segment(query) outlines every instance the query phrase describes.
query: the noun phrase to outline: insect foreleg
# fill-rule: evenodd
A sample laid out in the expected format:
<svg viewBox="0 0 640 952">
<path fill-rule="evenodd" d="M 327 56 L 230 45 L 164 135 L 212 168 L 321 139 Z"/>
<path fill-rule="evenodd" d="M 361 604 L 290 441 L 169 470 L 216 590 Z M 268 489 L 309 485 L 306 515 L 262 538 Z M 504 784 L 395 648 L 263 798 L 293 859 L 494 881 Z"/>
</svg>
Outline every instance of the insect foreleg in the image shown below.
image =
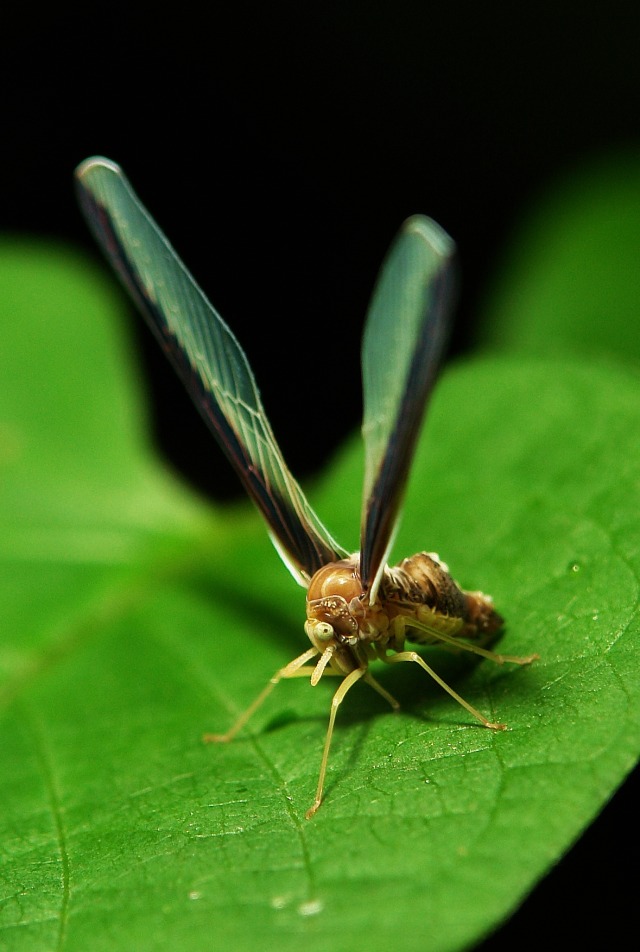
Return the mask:
<svg viewBox="0 0 640 952">
<path fill-rule="evenodd" d="M 277 671 L 264 688 L 251 704 L 240 716 L 227 733 L 221 734 L 208 733 L 203 736 L 203 741 L 207 743 L 214 742 L 227 742 L 233 739 L 259 708 L 281 680 L 286 678 L 310 676 L 314 669 L 303 669 L 304 665 L 318 655 L 318 650 L 313 646 L 285 666 Z"/>
<path fill-rule="evenodd" d="M 331 704 L 330 716 L 325 741 L 315 799 L 312 805 L 305 814 L 306 819 L 310 819 L 321 805 L 329 753 L 337 711 L 344 698 L 350 689 L 359 679 L 368 674 L 367 669 L 359 667 L 349 673 L 344 679 L 334 694 Z"/>
<path fill-rule="evenodd" d="M 486 727 L 498 730 L 502 730 L 506 729 L 506 724 L 495 723 L 491 722 L 483 716 L 480 712 L 464 699 L 439 676 L 424 660 L 416 651 L 404 651 L 388 656 L 381 647 L 377 652 L 379 658 L 387 664 L 393 664 L 408 661 L 417 663 L 422 668 L 455 700 Z"/>
<path fill-rule="evenodd" d="M 400 710 L 400 704 L 368 671 L 364 676 L 364 680 L 382 697 L 388 702 L 394 711 Z"/>
</svg>

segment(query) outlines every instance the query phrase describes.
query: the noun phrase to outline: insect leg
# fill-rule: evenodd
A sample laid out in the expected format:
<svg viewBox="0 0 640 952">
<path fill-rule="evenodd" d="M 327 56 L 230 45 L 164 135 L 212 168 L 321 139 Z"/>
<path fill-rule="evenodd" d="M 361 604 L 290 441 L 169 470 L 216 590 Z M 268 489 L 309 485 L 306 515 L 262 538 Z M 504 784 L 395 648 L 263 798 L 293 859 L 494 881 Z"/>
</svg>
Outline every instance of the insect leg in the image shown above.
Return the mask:
<svg viewBox="0 0 640 952">
<path fill-rule="evenodd" d="M 279 682 L 283 679 L 300 676 L 311 676 L 313 669 L 303 670 L 303 666 L 318 654 L 318 649 L 312 647 L 285 666 L 277 671 L 257 697 L 240 716 L 227 733 L 221 734 L 208 733 L 203 736 L 203 741 L 207 743 L 214 742 L 227 742 L 233 739 L 236 735 L 263 703 Z"/>
<path fill-rule="evenodd" d="M 394 711 L 398 711 L 400 708 L 400 703 L 384 688 L 379 683 L 368 671 L 364 676 L 364 680 L 381 696 L 388 702 Z"/>
<path fill-rule="evenodd" d="M 539 654 L 533 654 L 526 656 L 513 656 L 492 651 L 472 642 L 467 641 L 462 638 L 439 631 L 411 618 L 410 626 L 429 635 L 434 639 L 452 647 L 457 650 L 464 650 L 481 656 L 501 665 L 506 662 L 521 665 L 525 665 L 539 659 Z"/>
<path fill-rule="evenodd" d="M 361 678 L 367 675 L 367 669 L 358 667 L 349 673 L 344 679 L 333 696 L 329 721 L 320 768 L 319 778 L 314 801 L 312 805 L 305 814 L 306 819 L 310 819 L 316 812 L 321 804 L 330 747 L 337 711 L 344 698 L 352 686 Z"/>
<path fill-rule="evenodd" d="M 495 723 L 491 722 L 483 716 L 480 712 L 464 699 L 459 694 L 437 675 L 437 674 L 424 660 L 416 651 L 404 651 L 388 656 L 381 649 L 377 652 L 380 659 L 388 664 L 392 664 L 406 661 L 415 662 L 420 666 L 455 700 L 486 727 L 498 730 L 502 730 L 506 729 L 506 724 Z"/>
</svg>

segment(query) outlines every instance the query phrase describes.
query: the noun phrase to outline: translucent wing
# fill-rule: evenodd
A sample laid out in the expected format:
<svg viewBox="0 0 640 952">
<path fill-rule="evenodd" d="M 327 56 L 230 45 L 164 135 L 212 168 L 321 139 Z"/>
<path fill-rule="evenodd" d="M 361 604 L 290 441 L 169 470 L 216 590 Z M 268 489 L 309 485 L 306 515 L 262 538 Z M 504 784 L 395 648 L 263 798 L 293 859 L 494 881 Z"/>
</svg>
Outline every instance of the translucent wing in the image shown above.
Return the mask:
<svg viewBox="0 0 640 952">
<path fill-rule="evenodd" d="M 375 601 L 379 582 L 393 538 L 412 456 L 424 413 L 425 404 L 433 385 L 447 335 L 452 300 L 454 243 L 432 219 L 416 216 L 407 220 L 393 244 L 383 265 L 370 304 L 362 347 L 363 394 L 364 400 L 363 435 L 365 446 L 365 472 L 361 529 L 361 571 L 363 583 L 371 601 Z"/>
<path fill-rule="evenodd" d="M 134 193 L 118 165 L 102 158 L 91 158 L 75 170 L 81 206 L 93 232 L 167 353 L 201 412 L 266 521 L 277 549 L 300 584 L 306 585 L 313 574 L 326 563 L 343 557 L 345 553 L 318 520 L 286 465 L 270 428 L 251 369 L 233 334 L 204 295 Z"/>
</svg>

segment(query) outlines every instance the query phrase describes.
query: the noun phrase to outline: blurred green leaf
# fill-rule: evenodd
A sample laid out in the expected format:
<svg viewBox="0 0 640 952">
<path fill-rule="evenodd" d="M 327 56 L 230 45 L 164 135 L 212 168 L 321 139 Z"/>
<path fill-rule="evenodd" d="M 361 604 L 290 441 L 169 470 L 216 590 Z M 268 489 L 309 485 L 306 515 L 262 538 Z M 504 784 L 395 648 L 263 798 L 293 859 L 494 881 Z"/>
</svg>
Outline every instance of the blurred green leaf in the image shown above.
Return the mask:
<svg viewBox="0 0 640 952">
<path fill-rule="evenodd" d="M 639 689 L 635 651 L 640 563 L 638 384 L 625 370 L 593 363 L 489 359 L 454 367 L 438 386 L 414 469 L 396 555 L 438 549 L 463 585 L 489 590 L 509 622 L 502 646 L 511 653 L 540 652 L 540 661 L 527 669 L 502 668 L 433 650 L 433 665 L 471 702 L 512 729 L 497 734 L 479 727 L 412 664 L 380 672 L 380 679 L 404 704 L 396 716 L 365 686 L 353 689 L 339 715 L 324 804 L 310 823 L 303 816 L 314 795 L 331 687 L 285 682 L 238 741 L 222 748 L 201 745 L 203 731 L 224 729 L 278 668 L 304 649 L 304 598 L 272 550 L 257 516 L 245 506 L 217 511 L 194 497 L 155 460 L 147 441 L 130 354 L 110 287 L 77 257 L 47 246 L 2 249 L 0 298 L 5 303 L 0 354 L 0 616 L 3 890 L 0 932 L 8 949 L 180 950 L 279 948 L 418 952 L 466 947 L 503 921 L 599 810 L 639 756 Z M 311 498 L 332 531 L 349 546 L 356 545 L 362 464 L 357 440 L 333 464 Z"/>
<path fill-rule="evenodd" d="M 483 341 L 495 348 L 529 354 L 615 354 L 626 358 L 640 359 L 640 269 L 638 262 L 640 243 L 640 149 L 631 153 L 603 156 L 564 174 L 536 197 L 527 213 L 521 211 L 495 278 L 484 299 L 483 318 L 480 322 Z"/>
</svg>

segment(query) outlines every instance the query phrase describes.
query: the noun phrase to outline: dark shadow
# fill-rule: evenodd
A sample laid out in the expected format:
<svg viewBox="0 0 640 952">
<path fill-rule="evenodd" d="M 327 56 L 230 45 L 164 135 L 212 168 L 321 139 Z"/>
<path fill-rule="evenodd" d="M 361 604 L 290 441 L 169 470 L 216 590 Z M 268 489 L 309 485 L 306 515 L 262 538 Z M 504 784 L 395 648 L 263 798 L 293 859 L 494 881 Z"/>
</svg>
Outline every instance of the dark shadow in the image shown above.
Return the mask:
<svg viewBox="0 0 640 952">
<path fill-rule="evenodd" d="M 637 904 L 637 876 L 634 872 L 638 841 L 637 806 L 640 795 L 640 769 L 636 767 L 591 826 L 583 833 L 573 847 L 534 889 L 511 918 L 500 928 L 476 947 L 481 952 L 511 952 L 516 949 L 555 948 L 591 950 L 625 948 L 633 943 L 633 912 Z"/>
</svg>

